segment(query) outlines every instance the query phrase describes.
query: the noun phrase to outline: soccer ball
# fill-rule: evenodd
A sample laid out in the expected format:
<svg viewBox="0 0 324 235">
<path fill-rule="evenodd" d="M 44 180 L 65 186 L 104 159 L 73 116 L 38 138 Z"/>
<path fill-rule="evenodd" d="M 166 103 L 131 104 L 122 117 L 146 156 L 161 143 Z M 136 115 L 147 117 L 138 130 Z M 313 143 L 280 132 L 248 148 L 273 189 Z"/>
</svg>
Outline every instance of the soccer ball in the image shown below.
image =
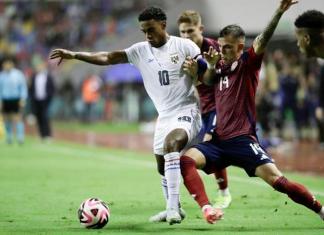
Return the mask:
<svg viewBox="0 0 324 235">
<path fill-rule="evenodd" d="M 82 202 L 79 209 L 78 210 L 78 217 L 81 224 L 82 225 L 86 228 L 90 228 L 97 229 L 102 228 L 108 223 L 110 215 L 110 211 L 108 205 L 103 201 L 97 198 L 89 198 Z"/>
</svg>

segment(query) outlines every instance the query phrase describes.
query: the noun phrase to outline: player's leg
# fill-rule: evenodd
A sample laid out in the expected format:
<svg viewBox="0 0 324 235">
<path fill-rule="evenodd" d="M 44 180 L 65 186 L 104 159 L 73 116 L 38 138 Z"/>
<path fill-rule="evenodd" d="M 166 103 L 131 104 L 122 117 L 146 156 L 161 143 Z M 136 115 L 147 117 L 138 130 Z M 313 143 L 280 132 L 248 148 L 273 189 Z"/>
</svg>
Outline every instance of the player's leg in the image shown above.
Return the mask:
<svg viewBox="0 0 324 235">
<path fill-rule="evenodd" d="M 19 111 L 13 114 L 13 119 L 15 124 L 16 130 L 16 137 L 19 144 L 23 144 L 24 143 L 25 133 L 25 129 L 24 125 L 23 118 L 22 110 L 17 110 Z"/>
<path fill-rule="evenodd" d="M 218 220 L 222 218 L 223 214 L 220 209 L 216 209 L 212 207 L 207 195 L 205 189 L 202 179 L 198 173 L 197 169 L 203 169 L 206 165 L 206 161 L 205 157 L 202 152 L 195 148 L 190 148 L 181 158 L 181 173 L 183 177 L 184 184 L 191 195 L 200 207 L 207 222 L 210 223 L 214 223 Z"/>
<path fill-rule="evenodd" d="M 214 202 L 214 207 L 219 208 L 227 208 L 230 204 L 232 199 L 229 190 L 228 186 L 228 182 L 226 168 L 222 169 L 220 169 L 215 171 L 214 176 L 218 185 L 218 192 Z M 203 129 L 205 134 L 203 140 L 204 142 L 208 141 L 212 139 L 212 134 L 216 126 L 217 120 L 217 116 L 215 111 L 211 111 L 202 115 L 203 125 Z"/>
<path fill-rule="evenodd" d="M 246 136 L 241 136 L 243 137 L 238 137 L 229 142 L 226 143 L 227 147 L 223 148 L 231 164 L 244 168 L 247 173 L 250 177 L 257 176 L 261 178 L 275 189 L 280 192 L 287 194 L 292 200 L 307 207 L 315 212 L 320 214 L 322 219 L 324 216 L 324 212 L 322 206 L 311 194 L 304 186 L 294 182 L 287 180 L 277 168 L 273 162 L 269 154 L 261 147 L 256 139 L 252 137 Z"/>
<path fill-rule="evenodd" d="M 215 202 L 213 206 L 217 208 L 221 208 L 223 209 L 229 207 L 229 206 L 231 203 L 232 199 L 228 186 L 227 173 L 226 168 L 222 169 L 217 169 L 214 174 L 217 182 L 218 184 L 219 189 L 217 197 L 215 198 Z"/>
<path fill-rule="evenodd" d="M 168 199 L 168 191 L 166 178 L 164 176 L 164 157 L 161 155 L 155 154 L 156 161 L 157 165 L 157 169 L 158 171 L 161 176 L 161 183 L 163 195 L 167 205 Z M 167 212 L 167 210 L 164 210 L 150 217 L 149 220 L 151 222 L 166 222 Z M 184 219 L 186 215 L 184 210 L 180 207 L 180 215 L 182 220 Z"/>
<path fill-rule="evenodd" d="M 5 112 L 4 111 L 3 116 L 4 124 L 6 132 L 6 142 L 9 144 L 11 144 L 13 140 L 13 126 L 12 115 Z"/>
<path fill-rule="evenodd" d="M 278 169 L 274 163 L 268 163 L 257 167 L 255 174 L 261 178 L 279 192 L 287 194 L 289 198 L 290 198 L 295 202 L 303 205 L 316 213 L 318 213 L 324 221 L 324 209 L 320 202 L 310 193 L 306 187 L 298 183 L 290 181 L 282 175 L 282 174 Z"/>
<path fill-rule="evenodd" d="M 187 132 L 183 129 L 178 128 L 173 130 L 166 136 L 164 144 L 164 153 L 165 151 L 164 160 L 165 160 L 164 167 L 164 174 L 167 184 L 168 195 L 167 210 L 167 220 L 170 224 L 179 223 L 181 222 L 181 217 L 179 211 L 179 195 L 181 178 L 180 165 L 180 154 L 181 150 L 185 147 L 188 142 L 188 137 Z"/>
<path fill-rule="evenodd" d="M 201 128 L 201 118 L 199 110 L 196 106 L 192 108 L 186 108 L 177 111 L 169 115 L 166 121 L 166 128 L 168 132 L 164 140 L 164 145 L 165 172 L 165 176 L 167 181 L 168 193 L 168 202 L 167 209 L 171 216 L 168 215 L 169 218 L 173 217 L 173 219 L 167 219 L 171 225 L 173 223 L 178 223 L 182 220 L 179 220 L 179 195 L 181 178 L 180 165 L 180 152 L 187 148 L 195 142 Z M 170 221 L 174 220 L 175 222 Z"/>
</svg>

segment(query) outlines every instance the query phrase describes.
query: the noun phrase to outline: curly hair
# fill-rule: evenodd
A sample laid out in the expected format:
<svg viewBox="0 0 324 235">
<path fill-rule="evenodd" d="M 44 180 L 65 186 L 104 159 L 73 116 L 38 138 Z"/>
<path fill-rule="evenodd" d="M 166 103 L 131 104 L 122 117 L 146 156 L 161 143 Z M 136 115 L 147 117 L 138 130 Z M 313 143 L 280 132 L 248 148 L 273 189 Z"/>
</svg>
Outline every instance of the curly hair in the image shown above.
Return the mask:
<svg viewBox="0 0 324 235">
<path fill-rule="evenodd" d="M 298 28 L 305 28 L 316 29 L 320 29 L 324 28 L 324 15 L 322 12 L 315 10 L 309 10 L 305 12 L 297 17 L 294 24 Z"/>
<path fill-rule="evenodd" d="M 150 20 L 165 21 L 167 20 L 167 17 L 165 13 L 161 8 L 155 7 L 148 7 L 150 8 L 146 8 L 143 12 L 142 11 L 138 17 L 138 21 L 146 21 Z"/>
</svg>

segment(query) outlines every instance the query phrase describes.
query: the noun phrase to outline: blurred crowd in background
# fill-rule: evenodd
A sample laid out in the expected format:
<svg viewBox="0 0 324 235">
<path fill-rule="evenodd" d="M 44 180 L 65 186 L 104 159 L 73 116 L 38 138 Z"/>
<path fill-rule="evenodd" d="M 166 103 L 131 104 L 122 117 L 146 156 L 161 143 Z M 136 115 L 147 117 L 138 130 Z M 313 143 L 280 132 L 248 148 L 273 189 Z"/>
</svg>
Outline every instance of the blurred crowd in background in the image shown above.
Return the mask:
<svg viewBox="0 0 324 235">
<path fill-rule="evenodd" d="M 146 1 L 121 0 L 117 1 L 109 0 L 85 1 L 81 5 L 76 1 L 32 1 L 0 2 L 0 59 L 7 55 L 14 55 L 17 63 L 16 67 L 23 71 L 27 80 L 27 84 L 31 85 L 31 78 L 40 64 L 45 64 L 53 76 L 55 91 L 50 108 L 50 118 L 61 120 L 79 120 L 86 123 L 97 121 L 112 122 L 141 122 L 154 120 L 157 114 L 153 105 L 145 92 L 139 72 L 131 65 L 109 66 L 109 67 L 78 72 L 80 65 L 73 62 L 64 64 L 59 75 L 55 71 L 57 67 L 52 63 L 48 63 L 48 55 L 51 49 L 59 47 L 87 51 L 97 51 L 104 50 L 111 44 L 116 44 L 120 38 L 125 37 L 127 29 L 138 27 L 137 18 L 137 13 L 145 7 Z M 318 94 L 323 91 L 319 91 L 319 81 L 324 77 L 324 65 L 319 61 L 304 58 L 299 52 L 294 42 L 289 38 L 275 38 L 275 43 L 271 44 L 265 58 L 261 73 L 257 99 L 257 108 L 260 134 L 264 137 L 266 145 L 275 145 L 282 139 L 316 139 L 318 135 L 318 124 L 315 117 L 315 110 L 318 104 Z M 26 117 L 31 112 L 28 104 L 25 111 Z M 179 32 L 170 32 L 177 36 Z M 217 31 L 213 36 L 217 37 Z"/>
</svg>

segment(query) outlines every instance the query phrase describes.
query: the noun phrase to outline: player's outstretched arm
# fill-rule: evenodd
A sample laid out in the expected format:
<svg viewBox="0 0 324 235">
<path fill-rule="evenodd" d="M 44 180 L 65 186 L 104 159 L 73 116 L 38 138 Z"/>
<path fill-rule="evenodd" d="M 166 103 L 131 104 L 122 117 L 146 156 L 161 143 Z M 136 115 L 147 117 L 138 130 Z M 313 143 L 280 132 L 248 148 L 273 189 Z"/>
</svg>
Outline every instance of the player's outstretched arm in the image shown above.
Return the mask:
<svg viewBox="0 0 324 235">
<path fill-rule="evenodd" d="M 128 59 L 125 51 L 103 52 L 76 52 L 64 49 L 54 49 L 50 54 L 50 59 L 59 59 L 58 65 L 65 59 L 69 60 L 71 59 L 75 59 L 83 61 L 89 63 L 99 65 L 109 65 L 123 63 L 127 63 Z"/>
<path fill-rule="evenodd" d="M 299 2 L 295 0 L 281 0 L 280 5 L 273 16 L 271 20 L 268 24 L 264 31 L 259 35 L 256 38 L 253 43 L 253 47 L 256 54 L 262 54 L 264 51 L 277 26 L 280 19 L 284 12 L 288 10 L 291 6 Z"/>
</svg>

